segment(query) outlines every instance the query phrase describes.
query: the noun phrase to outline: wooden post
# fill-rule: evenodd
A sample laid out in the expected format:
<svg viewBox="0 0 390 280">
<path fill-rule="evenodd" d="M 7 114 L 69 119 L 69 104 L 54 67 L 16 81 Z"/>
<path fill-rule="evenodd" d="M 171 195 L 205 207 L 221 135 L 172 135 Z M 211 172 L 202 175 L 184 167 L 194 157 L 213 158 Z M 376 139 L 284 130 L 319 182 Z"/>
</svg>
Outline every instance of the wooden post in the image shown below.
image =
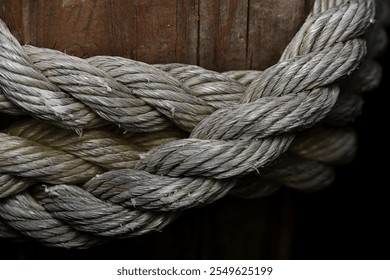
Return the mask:
<svg viewBox="0 0 390 280">
<path fill-rule="evenodd" d="M 74 0 L 39 0 L 35 1 L 21 0 L 0 0 L 0 16 L 21 43 L 56 49 L 76 56 L 85 57 L 96 55 L 118 55 L 150 63 L 180 62 L 199 65 L 212 70 L 223 71 L 235 69 L 263 69 L 275 63 L 288 43 L 302 24 L 311 9 L 313 0 L 136 0 L 132 1 Z M 292 235 L 293 211 L 290 194 L 286 190 L 269 198 L 246 201 L 229 197 L 207 207 L 188 211 L 161 233 L 119 241 L 86 251 L 65 251 L 41 247 L 35 243 L 21 245 L 18 253 L 12 256 L 8 254 L 17 250 L 2 250 L 7 258 L 48 258 L 50 253 L 53 258 L 71 257 L 108 258 L 285 258 L 289 256 Z M 0 114 L 3 127 L 11 120 Z M 10 247 L 19 245 L 8 241 L 1 242 Z"/>
<path fill-rule="evenodd" d="M 299 28 L 310 10 L 312 0 L 182 0 L 136 0 L 132 1 L 74 0 L 51 1 L 47 0 L 28 1 L 24 0 L 0 0 L 0 16 L 8 25 L 12 31 L 21 42 L 38 46 L 58 49 L 67 53 L 84 57 L 101 54 L 122 56 L 150 63 L 180 62 L 200 65 L 207 68 L 220 71 L 239 69 L 263 69 L 277 61 L 284 48 Z"/>
</svg>

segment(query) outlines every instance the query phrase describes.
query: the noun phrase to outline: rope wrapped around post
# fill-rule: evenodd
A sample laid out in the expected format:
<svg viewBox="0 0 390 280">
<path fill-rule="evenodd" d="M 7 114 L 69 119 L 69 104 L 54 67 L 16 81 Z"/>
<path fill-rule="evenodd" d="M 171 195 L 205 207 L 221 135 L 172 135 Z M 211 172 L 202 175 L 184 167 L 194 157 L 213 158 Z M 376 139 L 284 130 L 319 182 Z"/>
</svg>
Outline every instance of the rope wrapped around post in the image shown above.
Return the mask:
<svg viewBox="0 0 390 280">
<path fill-rule="evenodd" d="M 0 132 L 0 236 L 17 240 L 32 238 L 48 246 L 86 248 L 117 238 L 125 238 L 161 229 L 175 219 L 182 211 L 214 202 L 229 193 L 247 198 L 267 195 L 284 186 L 307 191 L 322 189 L 331 183 L 334 175 L 332 166 L 352 160 L 356 147 L 356 134 L 347 126 L 360 112 L 362 103 L 360 93 L 374 88 L 380 79 L 380 69 L 373 59 L 380 50 L 375 54 L 368 52 L 368 60 L 361 64 L 367 53 L 366 36 L 375 21 L 375 4 L 373 0 L 316 0 L 311 14 L 285 50 L 278 63 L 263 71 L 233 71 L 219 73 L 193 65 L 176 64 L 152 65 L 120 57 L 98 56 L 82 59 L 54 50 L 19 44 L 4 23 L 0 20 L 0 113 L 30 116 Z M 363 81 L 366 88 L 349 86 Z"/>
</svg>

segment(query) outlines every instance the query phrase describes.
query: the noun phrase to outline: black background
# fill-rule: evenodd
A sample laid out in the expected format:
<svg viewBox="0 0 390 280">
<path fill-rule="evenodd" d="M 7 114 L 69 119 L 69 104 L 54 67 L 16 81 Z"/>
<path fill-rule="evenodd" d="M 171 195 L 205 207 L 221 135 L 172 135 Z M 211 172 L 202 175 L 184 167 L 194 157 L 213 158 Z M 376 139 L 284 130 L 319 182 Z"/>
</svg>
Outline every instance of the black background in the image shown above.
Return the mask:
<svg viewBox="0 0 390 280">
<path fill-rule="evenodd" d="M 390 234 L 389 223 L 390 219 L 389 182 L 389 141 L 386 135 L 389 127 L 388 123 L 390 78 L 390 55 L 388 53 L 379 58 L 384 70 L 384 77 L 380 86 L 376 91 L 366 94 L 363 115 L 353 124 L 359 136 L 359 145 L 356 159 L 353 163 L 338 168 L 336 180 L 331 187 L 318 193 L 308 194 L 293 192 L 294 226 L 291 255 L 291 259 L 390 259 Z M 257 202 L 245 202 L 235 198 L 226 198 L 210 206 L 189 211 L 171 225 L 162 233 L 154 233 L 145 237 L 138 237 L 131 241 L 117 241 L 89 250 L 67 250 L 47 248 L 32 242 L 22 244 L 0 239 L 0 258 L 5 259 L 124 259 L 130 258 L 149 259 L 213 258 L 217 259 L 256 258 L 275 258 L 274 253 L 236 251 L 236 252 L 213 251 L 205 245 L 201 247 L 192 244 L 195 232 L 186 238 L 185 230 L 188 230 L 188 223 L 197 222 L 206 215 L 207 211 L 218 211 L 218 208 L 228 204 L 234 207 L 243 207 Z M 189 249 L 157 251 L 153 248 L 159 247 L 159 234 L 169 238 L 174 243 L 176 238 L 182 238 L 176 242 Z M 215 239 L 220 238 L 213 235 L 212 229 L 205 228 L 202 233 L 210 235 Z M 266 199 L 278 201 L 277 197 Z M 226 235 L 233 234 L 225 231 Z"/>
<path fill-rule="evenodd" d="M 333 259 L 390 259 L 390 233 L 389 224 L 390 220 L 389 181 L 389 126 L 390 62 L 390 55 L 388 51 L 379 60 L 383 67 L 383 77 L 380 87 L 364 96 L 365 103 L 363 109 L 363 114 L 356 121 L 354 125 L 359 137 L 357 156 L 354 162 L 338 169 L 336 180 L 332 187 L 320 193 L 307 195 L 296 193 L 295 198 L 296 210 L 295 229 L 292 257 L 300 259 L 320 259 L 324 258 Z"/>
</svg>

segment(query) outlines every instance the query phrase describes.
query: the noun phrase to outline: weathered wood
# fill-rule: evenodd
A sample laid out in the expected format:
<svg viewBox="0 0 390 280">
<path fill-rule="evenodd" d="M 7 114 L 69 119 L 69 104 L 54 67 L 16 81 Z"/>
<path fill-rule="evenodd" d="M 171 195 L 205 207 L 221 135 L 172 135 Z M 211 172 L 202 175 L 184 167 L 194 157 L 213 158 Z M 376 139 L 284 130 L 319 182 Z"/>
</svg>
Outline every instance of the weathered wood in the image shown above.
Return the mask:
<svg viewBox="0 0 390 280">
<path fill-rule="evenodd" d="M 301 25 L 307 15 L 313 0 L 296 0 L 292 1 L 276 0 L 223 0 L 219 1 L 199 0 L 137 0 L 133 1 L 73 0 L 52 1 L 44 0 L 31 1 L 25 0 L 0 0 L 0 17 L 8 24 L 12 31 L 22 43 L 57 49 L 73 55 L 85 57 L 99 54 L 123 56 L 151 63 L 181 62 L 200 65 L 210 69 L 220 70 L 243 69 L 262 69 L 276 62 L 284 48 Z"/>
<path fill-rule="evenodd" d="M 180 62 L 200 65 L 207 68 L 222 71 L 234 69 L 263 69 L 277 61 L 284 48 L 297 31 L 308 14 L 313 0 L 176 0 L 136 0 L 132 1 L 74 0 L 53 1 L 49 0 L 0 0 L 0 16 L 21 42 L 43 47 L 54 48 L 78 56 L 85 57 L 102 54 L 122 56 L 150 63 Z M 291 204 L 291 195 L 287 190 L 268 198 L 247 201 L 233 198 L 226 198 L 204 208 L 189 210 L 162 232 L 115 242 L 85 251 L 66 251 L 42 247 L 33 242 L 21 245 L 8 241 L 0 241 L 4 254 L 0 257 L 15 258 L 154 258 L 287 258 L 290 253 L 294 210 Z M 0 114 L 0 124 L 3 128 L 15 119 Z"/>
</svg>

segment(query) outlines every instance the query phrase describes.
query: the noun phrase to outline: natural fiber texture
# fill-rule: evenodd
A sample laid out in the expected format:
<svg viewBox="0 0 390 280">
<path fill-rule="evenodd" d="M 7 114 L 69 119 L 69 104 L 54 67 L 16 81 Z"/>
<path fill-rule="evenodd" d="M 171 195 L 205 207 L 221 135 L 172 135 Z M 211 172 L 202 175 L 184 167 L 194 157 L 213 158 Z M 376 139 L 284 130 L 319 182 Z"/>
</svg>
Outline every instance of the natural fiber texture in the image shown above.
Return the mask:
<svg viewBox="0 0 390 280">
<path fill-rule="evenodd" d="M 241 70 L 219 73 L 196 66 L 180 64 L 151 65 L 119 57 L 100 56 L 81 59 L 55 50 L 20 45 L 0 20 L 0 112 L 13 115 L 28 115 L 32 117 L 11 126 L 0 134 L 0 236 L 17 240 L 33 238 L 48 246 L 87 248 L 115 238 L 124 238 L 162 229 L 183 210 L 211 203 L 230 192 L 234 195 L 250 198 L 271 194 L 282 186 L 308 191 L 319 190 L 329 185 L 334 177 L 332 165 L 345 163 L 353 159 L 356 147 L 356 135 L 347 125 L 360 113 L 362 102 L 359 94 L 375 87 L 380 79 L 380 67 L 372 60 L 381 50 L 377 48 L 357 72 L 366 54 L 365 34 L 374 22 L 374 2 L 370 0 L 343 0 L 336 1 L 316 0 L 310 16 L 285 50 L 278 63 L 264 71 Z M 369 37 L 368 43 L 382 39 Z"/>
</svg>

